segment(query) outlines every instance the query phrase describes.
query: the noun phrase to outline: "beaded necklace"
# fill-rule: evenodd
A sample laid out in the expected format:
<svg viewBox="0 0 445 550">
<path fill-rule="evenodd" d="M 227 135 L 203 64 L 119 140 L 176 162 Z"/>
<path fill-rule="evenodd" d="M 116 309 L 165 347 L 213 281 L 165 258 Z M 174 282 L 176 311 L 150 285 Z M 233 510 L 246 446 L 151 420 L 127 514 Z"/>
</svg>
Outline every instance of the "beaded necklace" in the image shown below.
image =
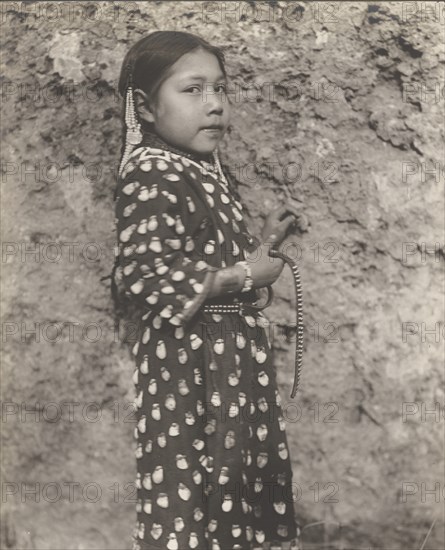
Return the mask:
<svg viewBox="0 0 445 550">
<path fill-rule="evenodd" d="M 212 154 L 206 154 L 190 153 L 171 145 L 166 142 L 156 134 L 144 130 L 141 146 L 145 145 L 156 148 L 169 151 L 179 155 L 181 155 L 203 166 L 207 170 L 218 173 L 221 179 L 226 183 L 228 182 L 222 170 L 217 150 L 215 149 Z"/>
</svg>

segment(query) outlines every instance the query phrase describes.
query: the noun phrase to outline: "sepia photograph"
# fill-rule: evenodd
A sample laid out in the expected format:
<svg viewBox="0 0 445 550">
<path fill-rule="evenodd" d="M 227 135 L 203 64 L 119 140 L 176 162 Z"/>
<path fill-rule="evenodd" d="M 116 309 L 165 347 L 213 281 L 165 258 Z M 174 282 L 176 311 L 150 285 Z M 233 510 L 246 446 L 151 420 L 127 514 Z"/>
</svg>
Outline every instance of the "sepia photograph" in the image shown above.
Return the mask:
<svg viewBox="0 0 445 550">
<path fill-rule="evenodd" d="M 1 73 L 1 476 L 0 549 L 5 550 L 441 550 L 445 549 L 445 5 L 442 1 L 308 1 L 301 0 L 221 1 L 87 1 L 0 1 Z"/>
</svg>

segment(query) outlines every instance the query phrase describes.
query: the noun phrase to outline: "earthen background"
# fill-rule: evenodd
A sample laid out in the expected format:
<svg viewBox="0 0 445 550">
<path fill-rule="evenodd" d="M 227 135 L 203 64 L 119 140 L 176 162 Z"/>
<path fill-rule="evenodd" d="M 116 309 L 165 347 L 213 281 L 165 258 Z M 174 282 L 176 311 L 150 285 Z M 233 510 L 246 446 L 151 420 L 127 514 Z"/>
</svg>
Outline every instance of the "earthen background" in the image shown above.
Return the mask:
<svg viewBox="0 0 445 550">
<path fill-rule="evenodd" d="M 273 348 L 282 399 L 288 413 L 287 428 L 295 480 L 302 492 L 297 504 L 305 548 L 365 548 L 418 549 L 438 549 L 444 547 L 444 308 L 443 297 L 444 177 L 444 27 L 443 4 L 432 2 L 336 2 L 331 10 L 316 2 L 264 3 L 261 15 L 254 16 L 250 3 L 239 3 L 245 17 L 224 15 L 224 2 L 206 19 L 201 2 L 128 2 L 101 3 L 77 2 L 69 15 L 59 6 L 45 11 L 42 3 L 11 3 L 2 13 L 2 242 L 16 244 L 19 252 L 2 257 L 2 320 L 3 326 L 2 399 L 35 413 L 2 415 L 2 491 L 17 485 L 17 494 L 1 497 L 2 549 L 127 549 L 135 518 L 134 485 L 136 462 L 131 411 L 133 362 L 128 350 L 114 333 L 109 280 L 99 280 L 111 272 L 115 239 L 113 207 L 114 174 L 120 151 L 120 101 L 115 89 L 121 61 L 130 44 L 153 30 L 186 30 L 225 48 L 229 77 L 245 91 L 233 106 L 232 131 L 221 146 L 222 159 L 235 170 L 254 162 L 257 168 L 238 173 L 238 189 L 247 208 L 249 228 L 258 235 L 262 214 L 292 197 L 308 217 L 310 226 L 287 240 L 299 245 L 305 312 L 305 353 L 301 387 L 295 399 L 290 399 L 295 344 L 279 336 L 279 326 L 295 323 L 293 279 L 287 266 L 274 286 L 276 300 L 265 313 L 274 327 Z M 253 84 L 282 83 L 274 99 L 261 92 L 259 101 L 251 101 Z M 402 406 L 409 401 L 420 409 L 403 423 Z M 291 162 L 302 166 L 299 179 L 281 169 Z M 422 178 L 422 162 L 427 170 L 440 162 L 441 173 Z M 412 323 L 419 333 L 402 338 L 402 323 Z M 440 404 L 440 415 L 421 416 L 421 403 L 429 410 Z M 39 502 L 24 494 L 24 485 L 37 488 Z M 439 82 L 441 95 L 421 95 L 422 86 L 430 90 Z M 421 255 L 422 242 L 430 249 L 439 242 L 440 252 Z M 42 251 L 39 257 L 21 255 L 24 246 Z M 413 495 L 402 499 L 402 484 L 410 482 Z M 440 488 L 439 496 L 422 494 L 421 487 Z M 66 402 L 78 403 L 71 423 Z M 259 163 L 280 166 L 271 175 Z M 293 423 L 294 403 L 300 407 L 301 417 Z M 403 163 L 408 163 L 413 174 L 403 178 Z M 70 500 L 67 482 L 78 483 Z M 52 262 L 58 249 L 49 243 L 58 243 L 63 256 Z M 95 421 L 95 408 L 82 409 L 94 402 L 101 416 Z M 64 412 L 59 420 L 50 421 L 58 411 L 53 402 Z M 102 489 L 96 503 L 95 495 L 91 482 Z M 59 335 L 51 328 L 57 324 L 66 328 Z M 67 242 L 76 243 L 71 259 Z M 441 331 L 437 338 L 421 329 Z M 95 326 L 103 331 L 99 339 L 95 341 Z M 404 259 L 404 242 L 412 253 Z M 67 325 L 75 326 L 71 342 Z M 80 330 L 89 325 L 87 338 Z"/>
</svg>

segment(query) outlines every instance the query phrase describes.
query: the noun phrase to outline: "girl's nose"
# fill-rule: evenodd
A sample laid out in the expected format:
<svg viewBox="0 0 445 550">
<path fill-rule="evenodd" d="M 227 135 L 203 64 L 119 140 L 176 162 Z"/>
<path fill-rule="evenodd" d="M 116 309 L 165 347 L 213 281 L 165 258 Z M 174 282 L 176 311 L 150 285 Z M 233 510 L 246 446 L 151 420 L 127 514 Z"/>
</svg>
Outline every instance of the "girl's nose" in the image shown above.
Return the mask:
<svg viewBox="0 0 445 550">
<path fill-rule="evenodd" d="M 208 101 L 208 107 L 207 105 L 208 114 L 216 114 L 221 115 L 223 112 L 224 108 L 222 102 L 220 98 L 214 96 L 211 100 L 210 98 Z"/>
<path fill-rule="evenodd" d="M 206 99 L 207 107 L 207 112 L 210 114 L 222 114 L 224 110 L 224 104 L 226 99 L 223 94 L 215 92 L 208 95 Z"/>
</svg>

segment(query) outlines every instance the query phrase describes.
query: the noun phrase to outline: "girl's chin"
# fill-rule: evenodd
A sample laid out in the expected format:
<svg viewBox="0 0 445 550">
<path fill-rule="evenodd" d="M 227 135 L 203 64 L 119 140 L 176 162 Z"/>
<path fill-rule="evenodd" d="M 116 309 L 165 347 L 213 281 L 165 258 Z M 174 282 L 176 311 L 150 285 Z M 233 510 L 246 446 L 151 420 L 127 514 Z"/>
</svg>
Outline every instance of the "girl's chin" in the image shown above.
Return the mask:
<svg viewBox="0 0 445 550">
<path fill-rule="evenodd" d="M 209 138 L 200 136 L 200 139 L 191 140 L 186 143 L 175 143 L 170 140 L 170 144 L 188 153 L 198 155 L 211 155 L 216 149 L 218 145 L 221 140 L 219 139 Z M 164 141 L 168 141 L 164 137 Z"/>
<path fill-rule="evenodd" d="M 193 147 L 188 146 L 185 150 L 192 154 L 199 155 L 211 155 L 216 148 L 218 143 L 214 143 L 207 146 Z"/>
<path fill-rule="evenodd" d="M 196 154 L 202 154 L 207 155 L 212 153 L 217 147 L 223 137 L 223 133 L 219 131 L 210 131 L 204 130 L 199 133 L 194 140 L 188 143 L 188 149 L 192 151 Z"/>
</svg>

